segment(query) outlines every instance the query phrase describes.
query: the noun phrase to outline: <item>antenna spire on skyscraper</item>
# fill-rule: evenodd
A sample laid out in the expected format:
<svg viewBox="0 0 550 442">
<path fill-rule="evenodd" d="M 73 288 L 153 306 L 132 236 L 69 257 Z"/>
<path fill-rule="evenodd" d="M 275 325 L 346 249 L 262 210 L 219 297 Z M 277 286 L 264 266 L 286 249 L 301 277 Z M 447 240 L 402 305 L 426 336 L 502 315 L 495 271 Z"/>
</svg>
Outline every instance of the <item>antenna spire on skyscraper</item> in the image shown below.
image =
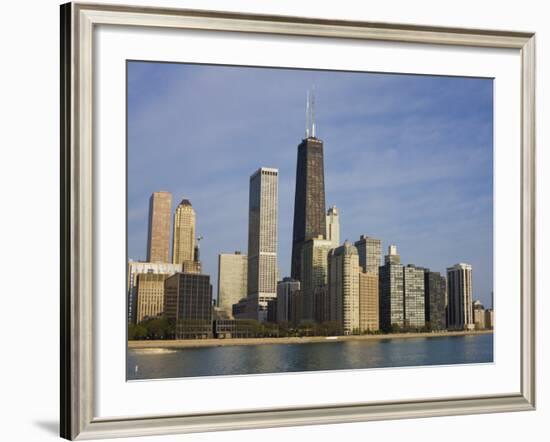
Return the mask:
<svg viewBox="0 0 550 442">
<path fill-rule="evenodd" d="M 313 84 L 311 88 L 307 90 L 306 101 L 306 138 L 311 138 L 309 137 L 316 138 L 315 121 L 315 94 L 314 96 L 315 87 Z"/>
<path fill-rule="evenodd" d="M 309 88 L 306 93 L 306 139 L 309 138 L 310 134 L 310 95 Z"/>
<path fill-rule="evenodd" d="M 311 103 L 310 107 L 311 111 L 311 135 L 314 139 L 316 137 L 315 124 L 315 85 L 312 86 L 311 97 Z"/>
</svg>

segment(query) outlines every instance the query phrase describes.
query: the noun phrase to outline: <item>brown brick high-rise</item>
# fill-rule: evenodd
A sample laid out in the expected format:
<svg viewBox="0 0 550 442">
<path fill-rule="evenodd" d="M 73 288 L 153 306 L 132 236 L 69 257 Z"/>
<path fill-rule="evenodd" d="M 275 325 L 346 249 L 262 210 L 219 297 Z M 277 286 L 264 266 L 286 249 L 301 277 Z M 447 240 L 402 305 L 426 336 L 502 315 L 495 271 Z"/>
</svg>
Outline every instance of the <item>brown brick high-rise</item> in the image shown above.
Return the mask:
<svg viewBox="0 0 550 442">
<path fill-rule="evenodd" d="M 300 280 L 301 268 L 301 250 L 304 242 L 313 238 L 326 237 L 326 222 L 325 199 L 323 141 L 311 136 L 304 139 L 298 147 L 296 175 L 295 203 L 294 208 L 293 240 L 291 270 L 291 278 Z"/>
<path fill-rule="evenodd" d="M 169 262 L 170 240 L 170 229 L 171 217 L 172 197 L 171 193 L 164 191 L 155 192 L 150 196 L 149 213 L 147 255 L 147 262 L 160 262 L 165 263 Z"/>
</svg>

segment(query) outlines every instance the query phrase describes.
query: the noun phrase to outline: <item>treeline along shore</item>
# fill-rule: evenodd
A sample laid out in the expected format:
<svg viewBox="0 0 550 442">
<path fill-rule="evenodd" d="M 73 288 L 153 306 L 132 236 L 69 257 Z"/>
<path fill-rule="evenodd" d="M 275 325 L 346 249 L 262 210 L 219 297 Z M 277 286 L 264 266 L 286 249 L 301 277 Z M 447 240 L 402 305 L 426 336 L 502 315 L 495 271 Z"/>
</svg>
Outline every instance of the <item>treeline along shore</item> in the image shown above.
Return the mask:
<svg viewBox="0 0 550 442">
<path fill-rule="evenodd" d="M 128 341 L 128 349 L 142 349 L 165 348 L 175 349 L 186 348 L 251 345 L 278 344 L 295 344 L 318 343 L 353 341 L 378 340 L 419 338 L 430 338 L 473 335 L 492 334 L 494 330 L 481 330 L 477 331 L 450 331 L 379 334 L 338 336 L 329 337 L 323 336 L 287 337 L 257 338 L 239 338 L 217 339 L 197 339 L 163 340 L 142 340 Z"/>
</svg>

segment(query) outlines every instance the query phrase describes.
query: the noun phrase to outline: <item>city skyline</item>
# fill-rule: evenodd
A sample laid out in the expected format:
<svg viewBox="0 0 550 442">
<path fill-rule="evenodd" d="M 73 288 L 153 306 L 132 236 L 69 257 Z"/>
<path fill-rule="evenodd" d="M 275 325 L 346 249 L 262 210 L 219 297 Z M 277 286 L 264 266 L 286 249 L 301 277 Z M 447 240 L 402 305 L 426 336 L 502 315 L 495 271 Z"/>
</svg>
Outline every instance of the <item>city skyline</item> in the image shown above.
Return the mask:
<svg viewBox="0 0 550 442">
<path fill-rule="evenodd" d="M 212 275 L 212 284 L 216 286 L 218 254 L 247 249 L 247 178 L 253 170 L 263 166 L 276 167 L 280 170 L 279 227 L 278 245 L 280 277 L 290 274 L 290 254 L 292 246 L 292 220 L 296 148 L 305 134 L 304 93 L 308 86 L 306 80 L 315 80 L 318 92 L 317 116 L 319 137 L 324 141 L 326 193 L 326 207 L 336 205 L 340 215 L 341 243 L 347 238 L 353 243 L 363 234 L 382 239 L 383 249 L 390 243 L 398 244 L 404 264 L 413 263 L 443 273 L 448 266 L 464 261 L 474 265 L 474 296 L 488 306 L 492 289 L 492 85 L 489 80 L 387 75 L 181 65 L 158 66 L 154 63 L 137 63 L 139 73 L 132 71 L 133 61 L 129 66 L 129 139 L 128 250 L 130 259 L 145 259 L 145 246 L 147 213 L 138 197 L 146 193 L 145 202 L 153 191 L 166 190 L 172 193 L 175 201 L 188 197 L 196 209 L 196 232 L 206 239 L 200 244 L 203 272 Z M 422 95 L 428 92 L 459 96 L 466 88 L 474 105 L 461 104 L 469 111 L 448 128 L 451 133 L 465 129 L 473 140 L 460 151 L 458 166 L 447 163 L 434 147 L 440 136 L 441 124 L 428 124 L 426 137 L 421 137 L 421 127 L 406 138 L 401 123 L 384 135 L 396 146 L 381 152 L 380 145 L 368 130 L 380 116 L 389 113 L 406 114 L 402 106 L 411 106 L 401 96 L 398 112 L 388 104 L 388 97 L 396 95 L 395 86 L 398 94 Z M 187 113 L 188 95 L 180 94 L 181 104 L 166 107 L 164 113 L 173 131 L 159 131 L 166 124 L 158 118 L 141 135 L 134 113 L 147 112 L 153 102 L 165 102 L 171 99 L 161 93 L 157 96 L 135 85 L 147 78 L 161 75 L 177 83 L 181 77 L 210 84 L 214 90 L 206 88 L 203 92 L 219 93 L 226 98 L 221 108 L 236 107 L 242 111 L 226 121 L 216 117 L 221 112 L 211 103 L 215 111 L 204 124 L 215 133 L 221 124 L 228 131 L 239 131 L 236 136 L 210 140 L 211 154 L 206 146 L 192 144 L 199 139 L 193 124 L 180 115 L 180 124 L 191 132 L 177 136 L 173 112 Z M 339 138 L 339 126 L 347 127 L 357 119 L 357 114 L 336 113 L 331 100 L 344 97 L 350 77 L 362 93 L 381 86 L 387 96 L 385 100 L 370 102 L 379 110 L 361 120 L 364 126 Z M 249 118 L 240 118 L 256 89 L 266 85 L 273 76 L 282 76 L 292 83 L 296 96 L 273 97 L 273 92 L 281 89 L 274 84 L 265 93 L 265 120 L 259 119 L 260 127 L 246 124 Z M 220 87 L 230 76 L 249 78 L 252 70 L 261 80 L 240 87 L 242 103 L 236 104 L 227 99 L 232 92 Z M 240 148 L 238 141 L 247 134 L 256 148 L 251 158 L 233 153 Z M 472 117 L 472 109 L 485 116 L 490 130 L 475 126 L 479 116 Z M 170 140 L 147 150 L 147 140 L 161 135 Z M 164 172 L 143 177 L 136 172 L 145 167 L 157 167 Z M 378 162 L 389 164 L 385 171 L 392 178 L 384 182 Z M 435 183 L 444 184 L 447 179 L 455 183 L 450 189 L 432 188 Z M 421 174 L 404 165 L 417 161 L 420 156 Z M 273 99 L 281 106 L 290 105 L 287 112 L 275 113 Z M 431 121 L 441 109 L 433 104 L 428 106 Z M 401 203 L 398 222 L 389 214 Z M 477 194 L 471 198 L 460 198 L 461 192 Z M 281 133 L 274 133 L 270 123 L 281 128 Z M 459 82 L 450 93 L 448 82 Z M 144 155 L 133 157 L 133 146 Z M 199 160 L 203 160 L 203 168 L 192 167 Z M 484 171 L 482 178 L 472 179 L 478 171 Z M 423 109 L 420 105 L 411 115 L 415 117 Z M 364 158 L 362 162 L 355 161 L 354 153 Z M 144 188 L 153 182 L 159 184 L 154 188 Z M 435 223 L 447 216 L 448 223 Z M 358 105 L 351 100 L 345 108 Z M 364 138 L 367 144 L 357 148 Z M 236 127 L 228 129 L 229 121 Z"/>
</svg>

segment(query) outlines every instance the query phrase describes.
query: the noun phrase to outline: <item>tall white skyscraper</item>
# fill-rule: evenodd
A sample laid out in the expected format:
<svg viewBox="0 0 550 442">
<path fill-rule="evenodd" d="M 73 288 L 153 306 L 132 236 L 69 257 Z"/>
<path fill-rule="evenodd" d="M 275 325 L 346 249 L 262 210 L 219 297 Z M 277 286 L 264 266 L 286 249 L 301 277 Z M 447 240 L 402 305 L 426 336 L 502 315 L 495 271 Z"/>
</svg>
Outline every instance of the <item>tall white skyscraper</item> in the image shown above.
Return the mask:
<svg viewBox="0 0 550 442">
<path fill-rule="evenodd" d="M 326 219 L 326 234 L 325 239 L 331 241 L 333 249 L 340 245 L 340 236 L 339 213 L 337 207 L 333 206 L 328 209 Z"/>
<path fill-rule="evenodd" d="M 232 305 L 237 303 L 247 296 L 247 279 L 248 257 L 238 252 L 231 254 L 220 254 L 218 261 L 218 307 L 230 315 L 232 314 Z"/>
<path fill-rule="evenodd" d="M 276 298 L 277 288 L 277 232 L 278 210 L 278 169 L 261 167 L 250 178 L 249 199 L 248 263 L 248 301 L 247 306 L 249 317 L 262 321 L 266 321 L 268 300 Z"/>
<path fill-rule="evenodd" d="M 448 316 L 448 327 L 455 329 L 472 329 L 475 327 L 474 323 L 472 301 L 472 266 L 464 263 L 459 263 L 447 269 Z"/>
</svg>

